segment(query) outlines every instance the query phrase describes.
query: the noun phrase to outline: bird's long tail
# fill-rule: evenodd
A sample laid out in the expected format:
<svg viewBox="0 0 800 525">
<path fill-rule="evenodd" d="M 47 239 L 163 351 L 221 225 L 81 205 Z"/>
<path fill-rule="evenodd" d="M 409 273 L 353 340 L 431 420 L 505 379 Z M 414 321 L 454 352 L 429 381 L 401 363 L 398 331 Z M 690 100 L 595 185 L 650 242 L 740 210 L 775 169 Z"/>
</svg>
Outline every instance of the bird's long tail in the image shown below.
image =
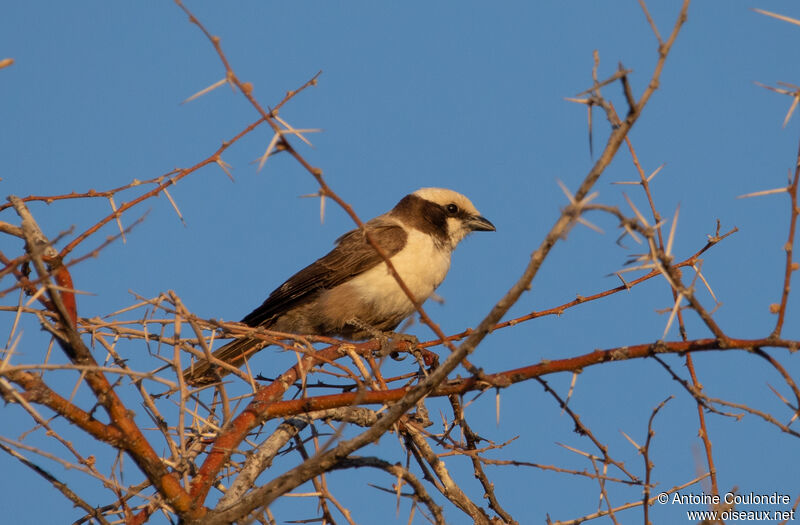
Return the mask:
<svg viewBox="0 0 800 525">
<path fill-rule="evenodd" d="M 211 355 L 217 360 L 222 361 L 234 367 L 240 367 L 244 362 L 246 358 L 269 344 L 263 340 L 251 337 L 242 337 L 227 344 L 214 351 Z M 230 370 L 203 359 L 194 363 L 183 371 L 184 381 L 193 386 L 199 386 L 208 384 L 218 381 L 224 376 L 230 373 Z"/>
</svg>

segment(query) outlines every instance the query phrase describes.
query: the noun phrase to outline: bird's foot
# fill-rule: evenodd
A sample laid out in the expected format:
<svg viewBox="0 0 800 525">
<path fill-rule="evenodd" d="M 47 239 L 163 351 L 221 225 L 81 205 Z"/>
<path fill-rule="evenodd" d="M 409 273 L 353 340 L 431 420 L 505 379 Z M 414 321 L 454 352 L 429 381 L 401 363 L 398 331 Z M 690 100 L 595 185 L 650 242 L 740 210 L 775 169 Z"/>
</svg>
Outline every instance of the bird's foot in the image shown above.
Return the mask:
<svg viewBox="0 0 800 525">
<path fill-rule="evenodd" d="M 404 353 L 412 354 L 419 364 L 421 369 L 438 366 L 438 355 L 424 348 L 419 348 L 419 341 L 417 337 L 409 334 L 390 332 L 386 332 L 381 338 L 381 356 L 387 355 L 397 361 L 401 361 L 405 359 Z"/>
<path fill-rule="evenodd" d="M 378 338 L 381 341 L 380 356 L 389 356 L 398 362 L 406 358 L 400 356 L 401 352 L 413 353 L 418 350 L 419 341 L 417 337 L 413 335 L 393 332 L 382 332 Z"/>
<path fill-rule="evenodd" d="M 397 358 L 397 354 L 403 351 L 411 353 L 412 349 L 418 348 L 419 340 L 415 336 L 407 334 L 390 331 L 383 331 L 357 318 L 352 318 L 345 323 L 356 328 L 380 342 L 380 349 L 378 353 L 379 357 L 384 357 L 388 355 L 397 360 L 402 360 Z"/>
</svg>

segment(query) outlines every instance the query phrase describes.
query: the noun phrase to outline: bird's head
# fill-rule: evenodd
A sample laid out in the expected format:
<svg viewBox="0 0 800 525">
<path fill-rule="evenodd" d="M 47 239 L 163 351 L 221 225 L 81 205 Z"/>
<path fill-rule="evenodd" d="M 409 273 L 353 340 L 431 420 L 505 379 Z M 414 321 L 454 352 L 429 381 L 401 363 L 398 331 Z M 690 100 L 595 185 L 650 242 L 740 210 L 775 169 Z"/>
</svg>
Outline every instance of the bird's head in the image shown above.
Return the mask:
<svg viewBox="0 0 800 525">
<path fill-rule="evenodd" d="M 407 215 L 412 216 L 414 226 L 421 230 L 433 235 L 452 249 L 467 235 L 473 231 L 495 231 L 495 226 L 488 220 L 481 215 L 469 199 L 460 193 L 448 189 L 438 188 L 421 188 L 402 200 L 395 209 L 403 208 Z"/>
</svg>

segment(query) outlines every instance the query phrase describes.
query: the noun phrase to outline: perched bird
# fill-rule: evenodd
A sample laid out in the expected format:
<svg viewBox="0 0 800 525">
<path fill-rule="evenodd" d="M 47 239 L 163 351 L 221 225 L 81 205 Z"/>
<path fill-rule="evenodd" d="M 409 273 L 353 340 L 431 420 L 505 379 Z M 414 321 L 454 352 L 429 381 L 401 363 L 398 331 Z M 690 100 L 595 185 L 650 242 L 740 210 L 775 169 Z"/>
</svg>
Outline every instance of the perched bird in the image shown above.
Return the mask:
<svg viewBox="0 0 800 525">
<path fill-rule="evenodd" d="M 242 320 L 243 324 L 287 333 L 341 337 L 352 340 L 368 339 L 376 333 L 394 330 L 401 322 L 415 311 L 415 307 L 393 277 L 384 260 L 369 242 L 361 229 L 355 229 L 341 236 L 332 251 L 297 273 L 270 294 L 265 301 Z M 392 210 L 365 223 L 364 228 L 388 257 L 416 300 L 422 303 L 429 297 L 444 279 L 450 266 L 451 253 L 459 242 L 472 231 L 495 231 L 494 225 L 480 214 L 467 197 L 451 190 L 438 188 L 422 188 L 404 197 Z M 256 338 L 244 336 L 225 345 L 213 352 L 213 357 L 239 367 L 248 356 L 266 346 L 265 342 Z M 215 381 L 228 372 L 201 360 L 182 372 L 187 383 L 197 385 Z"/>
</svg>

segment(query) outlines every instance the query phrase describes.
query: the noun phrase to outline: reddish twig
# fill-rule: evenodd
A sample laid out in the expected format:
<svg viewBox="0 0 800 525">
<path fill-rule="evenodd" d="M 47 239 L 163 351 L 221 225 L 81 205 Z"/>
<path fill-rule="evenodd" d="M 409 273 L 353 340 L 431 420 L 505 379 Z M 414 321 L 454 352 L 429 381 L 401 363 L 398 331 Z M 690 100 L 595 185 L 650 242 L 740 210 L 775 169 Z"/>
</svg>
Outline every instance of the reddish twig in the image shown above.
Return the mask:
<svg viewBox="0 0 800 525">
<path fill-rule="evenodd" d="M 661 251 L 665 251 L 661 222 L 661 216 L 655 205 L 650 186 L 651 177 L 647 177 L 639 162 L 638 158 L 629 137 L 625 137 L 634 164 L 640 177 L 640 183 L 648 200 L 654 222 L 657 226 L 658 244 Z M 699 397 L 695 397 L 699 424 L 699 434 L 704 446 L 710 477 L 712 494 L 718 495 L 718 489 L 716 471 L 714 464 L 711 440 L 707 428 L 703 403 Z M 692 257 L 690 266 L 694 266 L 698 259 L 699 255 L 712 245 L 736 231 L 736 228 L 721 236 L 719 232 L 720 225 L 718 220 L 716 234 L 710 237 L 706 247 Z M 685 358 L 694 389 L 698 391 L 702 391 L 702 385 L 698 379 L 691 354 L 687 354 Z M 677 314 L 679 333 L 684 341 L 688 341 L 682 310 L 678 307 Z M 640 0 L 641 5 L 657 38 L 661 43 L 661 38 L 654 23 L 651 18 L 644 2 Z M 674 302 L 679 300 L 678 291 L 671 287 L 670 291 Z M 678 268 L 680 264 L 671 266 Z"/>
<path fill-rule="evenodd" d="M 771 334 L 775 337 L 780 337 L 784 322 L 788 299 L 790 291 L 790 286 L 792 273 L 797 269 L 797 265 L 793 260 L 793 245 L 795 236 L 798 213 L 799 213 L 797 193 L 798 193 L 798 182 L 800 179 L 800 146 L 798 152 L 793 180 L 788 188 L 788 192 L 790 196 L 790 223 L 788 239 L 784 247 L 786 254 L 786 258 L 784 274 L 784 281 L 780 305 L 778 309 L 778 317 L 775 328 Z"/>
<path fill-rule="evenodd" d="M 645 481 L 643 491 L 643 497 L 642 504 L 644 516 L 644 525 L 651 525 L 649 518 L 649 506 L 651 483 L 651 477 L 653 465 L 650 460 L 650 449 L 651 441 L 655 434 L 652 425 L 657 413 L 664 407 L 666 403 L 673 399 L 673 396 L 669 396 L 657 406 L 653 410 L 648 421 L 647 432 L 647 436 L 645 444 L 641 451 L 645 464 Z"/>
</svg>

